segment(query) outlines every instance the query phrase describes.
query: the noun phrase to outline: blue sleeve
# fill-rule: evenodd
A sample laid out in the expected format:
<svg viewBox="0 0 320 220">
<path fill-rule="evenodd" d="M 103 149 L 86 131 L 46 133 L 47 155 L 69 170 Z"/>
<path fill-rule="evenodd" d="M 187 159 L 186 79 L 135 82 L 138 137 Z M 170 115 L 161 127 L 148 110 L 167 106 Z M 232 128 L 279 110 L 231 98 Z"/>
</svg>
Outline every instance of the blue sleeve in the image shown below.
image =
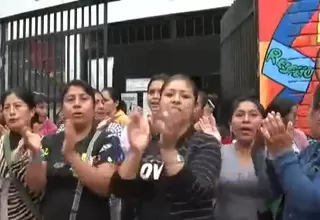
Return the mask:
<svg viewBox="0 0 320 220">
<path fill-rule="evenodd" d="M 320 207 L 320 175 L 318 175 L 311 181 L 303 171 L 301 166 L 297 155 L 293 152 L 287 152 L 277 157 L 273 162 L 274 166 L 282 184 L 285 194 L 289 197 L 295 209 L 301 212 L 318 212 Z"/>
<path fill-rule="evenodd" d="M 107 133 L 103 141 L 103 145 L 97 153 L 93 162 L 96 166 L 103 163 L 110 163 L 117 164 L 117 165 L 121 164 L 124 159 L 124 154 L 120 145 L 120 141 L 118 136 L 115 134 L 111 133 Z"/>
<path fill-rule="evenodd" d="M 114 134 L 119 137 L 121 137 L 122 130 L 123 130 L 121 126 L 122 125 L 120 125 L 116 123 L 111 123 L 107 128 L 107 132 L 113 133 Z"/>
</svg>

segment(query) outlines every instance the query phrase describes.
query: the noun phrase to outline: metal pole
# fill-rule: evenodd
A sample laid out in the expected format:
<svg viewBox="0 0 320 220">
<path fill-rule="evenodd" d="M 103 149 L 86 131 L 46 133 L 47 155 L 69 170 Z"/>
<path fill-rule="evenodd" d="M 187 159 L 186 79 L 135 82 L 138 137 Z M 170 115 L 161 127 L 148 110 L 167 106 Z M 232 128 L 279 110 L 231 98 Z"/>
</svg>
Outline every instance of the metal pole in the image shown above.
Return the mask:
<svg viewBox="0 0 320 220">
<path fill-rule="evenodd" d="M 104 86 L 107 86 L 108 84 L 108 4 L 106 1 L 104 4 L 104 16 L 103 37 L 103 49 L 104 67 Z"/>
</svg>

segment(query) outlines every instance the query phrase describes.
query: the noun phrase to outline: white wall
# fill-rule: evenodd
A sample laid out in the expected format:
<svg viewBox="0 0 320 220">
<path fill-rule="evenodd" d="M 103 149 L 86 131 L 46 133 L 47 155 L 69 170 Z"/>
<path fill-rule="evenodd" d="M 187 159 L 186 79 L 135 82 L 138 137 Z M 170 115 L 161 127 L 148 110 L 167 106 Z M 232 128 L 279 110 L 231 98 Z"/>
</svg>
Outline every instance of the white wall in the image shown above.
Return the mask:
<svg viewBox="0 0 320 220">
<path fill-rule="evenodd" d="M 110 23 L 128 20 L 158 16 L 179 13 L 194 11 L 217 8 L 230 6 L 234 0 L 120 0 L 122 1 L 113 2 L 109 3 L 108 14 L 108 20 Z M 62 4 L 76 1 L 74 0 L 0 0 L 0 18 L 6 17 L 21 13 L 44 8 Z"/>
</svg>

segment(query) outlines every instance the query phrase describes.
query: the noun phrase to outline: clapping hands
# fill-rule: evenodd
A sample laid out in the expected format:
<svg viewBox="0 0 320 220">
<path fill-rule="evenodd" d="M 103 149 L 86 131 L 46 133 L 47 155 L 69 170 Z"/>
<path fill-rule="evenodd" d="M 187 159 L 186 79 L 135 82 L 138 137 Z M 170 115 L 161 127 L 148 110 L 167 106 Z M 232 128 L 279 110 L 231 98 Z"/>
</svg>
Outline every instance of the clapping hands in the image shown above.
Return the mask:
<svg viewBox="0 0 320 220">
<path fill-rule="evenodd" d="M 5 126 L 0 124 L 0 136 L 4 135 L 5 134 L 9 133 L 9 129 Z"/>
<path fill-rule="evenodd" d="M 185 128 L 183 126 L 185 123 L 185 118 L 180 112 L 176 111 L 165 110 L 163 111 L 159 111 L 158 113 L 148 117 L 144 116 L 142 112 L 138 111 L 133 111 L 130 115 L 130 122 L 128 125 L 128 139 L 131 146 L 132 147 L 140 151 L 144 151 L 148 145 L 151 137 L 151 130 L 156 133 L 160 135 L 160 147 L 175 147 L 176 142 L 182 135 Z"/>
<path fill-rule="evenodd" d="M 294 128 L 292 122 L 288 122 L 288 123 L 289 124 L 285 125 L 279 113 L 277 113 L 271 112 L 273 113 L 269 113 L 262 123 L 261 132 L 264 137 L 265 141 L 267 147 L 269 152 L 273 155 L 275 155 L 288 151 L 292 150 L 293 140 L 293 136 Z"/>
<path fill-rule="evenodd" d="M 141 152 L 143 152 L 147 146 L 149 142 L 150 138 L 150 128 L 149 119 L 146 117 L 142 115 L 144 114 L 140 111 L 134 110 L 136 111 L 131 112 L 130 117 L 130 121 L 127 127 L 128 136 L 128 140 L 130 144 L 131 148 L 132 148 Z"/>
<path fill-rule="evenodd" d="M 65 156 L 67 156 L 72 153 L 74 152 L 76 144 L 78 140 L 77 134 L 73 123 L 71 119 L 66 119 L 65 122 L 65 131 L 64 129 L 65 135 L 65 139 L 64 139 L 62 151 Z"/>
<path fill-rule="evenodd" d="M 41 150 L 41 146 L 42 136 L 37 133 L 32 132 L 29 128 L 25 128 L 24 130 L 23 128 L 23 135 L 22 133 L 23 139 L 23 145 L 28 149 L 33 152 L 39 152 Z"/>
</svg>

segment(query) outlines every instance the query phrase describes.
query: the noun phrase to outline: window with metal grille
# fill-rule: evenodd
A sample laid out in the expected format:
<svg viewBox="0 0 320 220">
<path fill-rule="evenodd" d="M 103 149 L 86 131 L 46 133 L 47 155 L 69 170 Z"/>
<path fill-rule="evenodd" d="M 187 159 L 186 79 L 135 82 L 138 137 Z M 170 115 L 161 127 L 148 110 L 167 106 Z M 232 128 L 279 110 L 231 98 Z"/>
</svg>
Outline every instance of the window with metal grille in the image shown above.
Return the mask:
<svg viewBox="0 0 320 220">
<path fill-rule="evenodd" d="M 197 36 L 205 36 L 209 35 L 220 34 L 220 21 L 226 9 L 220 9 L 218 10 L 213 10 L 194 12 L 183 14 L 178 14 L 167 16 L 137 20 L 128 22 L 129 21 L 118 23 L 110 24 L 108 34 L 108 44 L 128 44 L 144 42 L 164 40 L 174 38 L 181 38 Z"/>
</svg>

